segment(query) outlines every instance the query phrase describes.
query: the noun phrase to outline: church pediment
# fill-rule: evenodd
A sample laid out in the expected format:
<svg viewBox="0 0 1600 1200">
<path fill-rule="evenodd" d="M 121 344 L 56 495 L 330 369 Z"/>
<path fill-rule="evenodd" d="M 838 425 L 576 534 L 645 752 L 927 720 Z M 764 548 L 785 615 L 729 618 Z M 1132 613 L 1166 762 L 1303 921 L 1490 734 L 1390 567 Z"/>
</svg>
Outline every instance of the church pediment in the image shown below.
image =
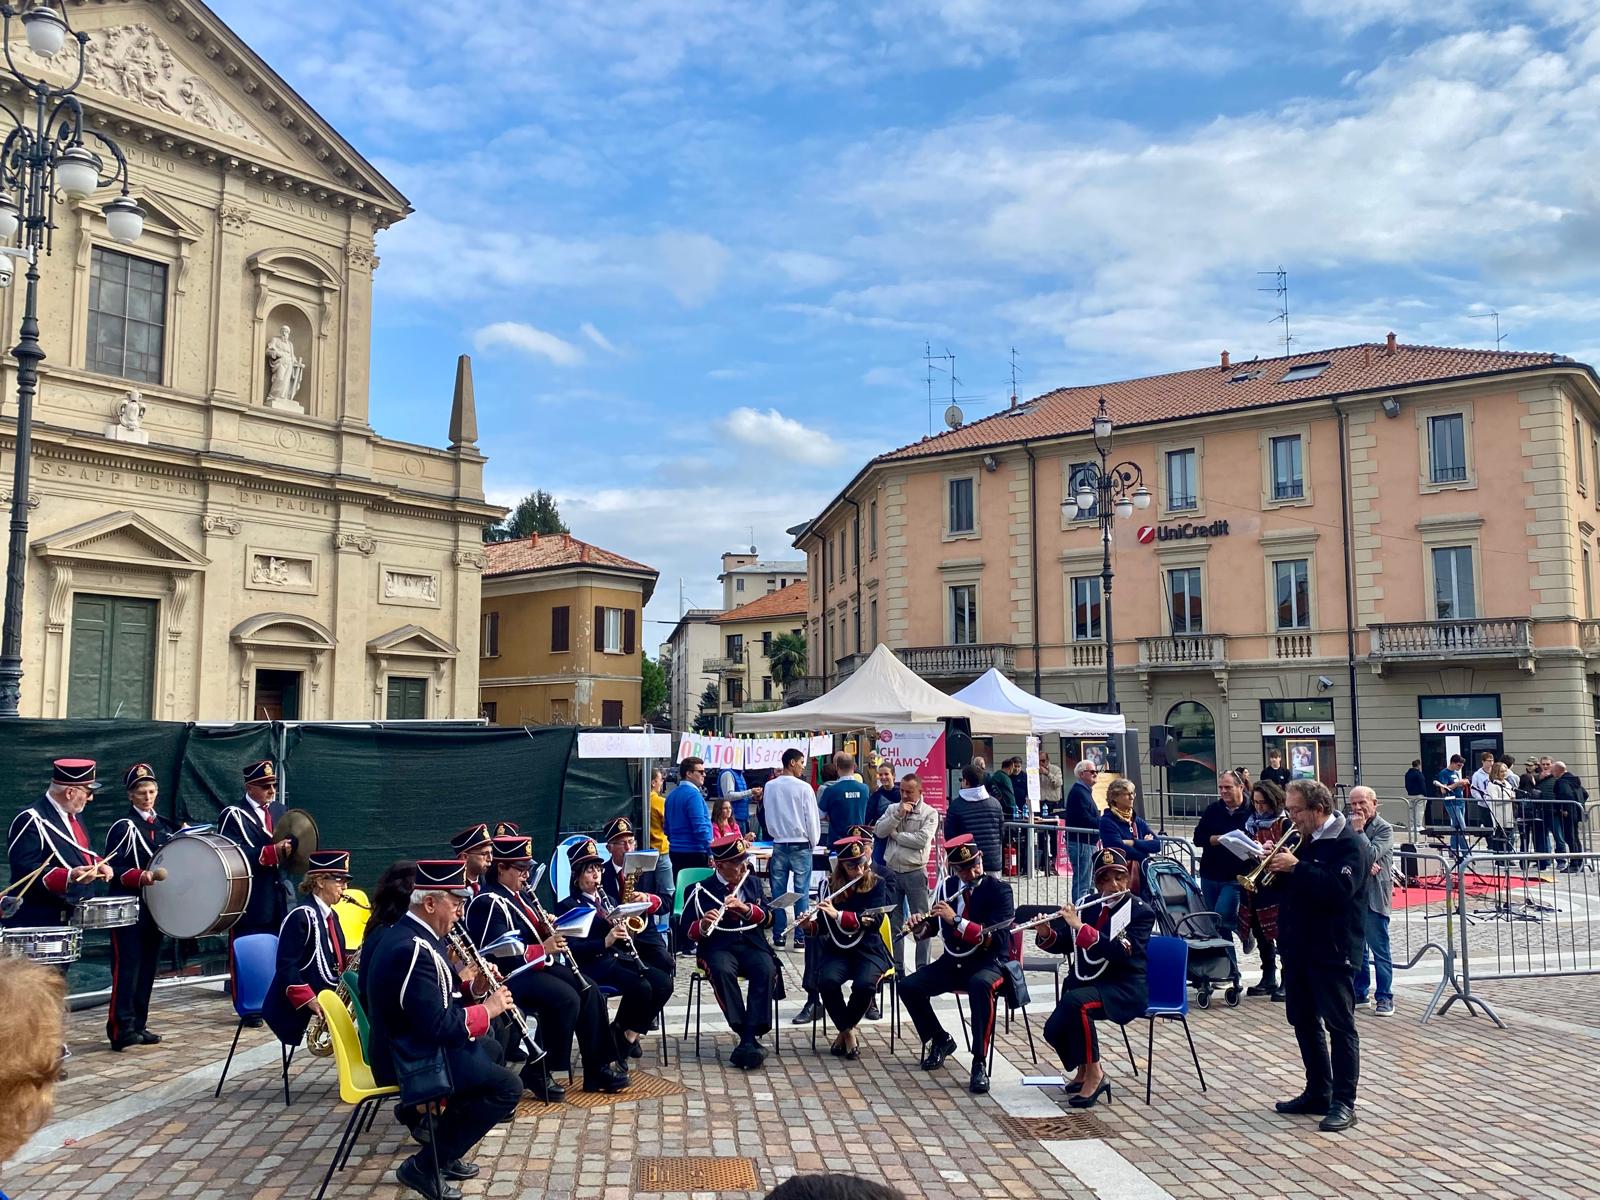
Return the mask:
<svg viewBox="0 0 1600 1200">
<path fill-rule="evenodd" d="M 121 510 L 57 532 L 32 543 L 33 552 L 43 558 L 116 565 L 185 573 L 205 569 L 208 559 L 136 512 Z"/>
<path fill-rule="evenodd" d="M 456 646 L 418 625 L 408 624 L 368 641 L 368 651 L 374 654 L 430 658 L 454 658 L 458 652 Z"/>
</svg>

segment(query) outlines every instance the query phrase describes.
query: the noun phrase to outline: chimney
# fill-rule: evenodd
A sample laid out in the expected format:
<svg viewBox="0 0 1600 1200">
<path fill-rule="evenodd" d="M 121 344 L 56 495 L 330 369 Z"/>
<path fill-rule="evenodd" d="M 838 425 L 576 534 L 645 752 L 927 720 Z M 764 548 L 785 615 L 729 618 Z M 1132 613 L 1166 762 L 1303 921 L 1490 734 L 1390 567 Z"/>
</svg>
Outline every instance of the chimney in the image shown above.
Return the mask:
<svg viewBox="0 0 1600 1200">
<path fill-rule="evenodd" d="M 1222 369 L 1228 369 L 1230 366 L 1230 355 L 1228 350 L 1222 350 L 1220 357 L 1220 364 Z"/>
<path fill-rule="evenodd" d="M 1392 330 L 1387 334 L 1385 355 L 1391 357 L 1395 355 L 1397 348 L 1397 340 L 1396 335 Z"/>
<path fill-rule="evenodd" d="M 1364 367 L 1370 367 L 1372 363 L 1372 353 L 1370 344 L 1363 344 L 1363 363 Z"/>
</svg>

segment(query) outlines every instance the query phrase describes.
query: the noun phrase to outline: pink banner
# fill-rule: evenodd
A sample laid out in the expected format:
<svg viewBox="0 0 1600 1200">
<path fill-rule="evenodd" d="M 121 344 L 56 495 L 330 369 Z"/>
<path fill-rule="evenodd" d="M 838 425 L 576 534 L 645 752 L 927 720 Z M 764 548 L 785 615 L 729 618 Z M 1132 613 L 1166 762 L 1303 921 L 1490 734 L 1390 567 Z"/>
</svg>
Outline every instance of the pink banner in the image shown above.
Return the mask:
<svg viewBox="0 0 1600 1200">
<path fill-rule="evenodd" d="M 948 804 L 946 789 L 947 776 L 945 730 L 943 725 L 912 725 L 886 728 L 877 731 L 876 750 L 881 759 L 893 768 L 897 780 L 905 774 L 915 772 L 922 785 L 922 798 L 941 815 L 934 850 L 928 865 L 930 886 L 937 875 L 937 866 L 942 860 L 944 815 Z"/>
</svg>

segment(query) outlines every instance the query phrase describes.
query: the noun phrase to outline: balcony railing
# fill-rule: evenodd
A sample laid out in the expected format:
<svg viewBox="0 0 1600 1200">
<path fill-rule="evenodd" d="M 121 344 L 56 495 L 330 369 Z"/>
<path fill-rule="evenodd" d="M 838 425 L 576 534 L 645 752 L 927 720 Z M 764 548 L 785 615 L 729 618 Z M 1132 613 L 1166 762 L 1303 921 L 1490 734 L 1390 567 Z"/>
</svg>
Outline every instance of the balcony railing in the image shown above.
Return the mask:
<svg viewBox="0 0 1600 1200">
<path fill-rule="evenodd" d="M 1279 633 L 1274 636 L 1274 652 L 1277 659 L 1294 659 L 1309 658 L 1313 656 L 1313 645 L 1312 636 L 1307 633 Z"/>
<path fill-rule="evenodd" d="M 806 675 L 794 678 L 784 687 L 782 701 L 783 707 L 790 707 L 816 699 L 824 693 L 822 676 L 816 675 Z"/>
<path fill-rule="evenodd" d="M 1530 666 L 1534 655 L 1531 622 L 1530 618 L 1484 618 L 1370 625 L 1369 661 L 1376 663 L 1392 661 L 1450 659 L 1457 660 L 1509 658 L 1525 660 Z"/>
<path fill-rule="evenodd" d="M 1105 657 L 1104 643 L 1099 641 L 1083 641 L 1070 644 L 1070 665 L 1075 668 L 1088 668 L 1099 669 L 1104 667 Z"/>
<path fill-rule="evenodd" d="M 1009 675 L 1015 670 L 1015 647 L 1008 644 L 968 644 L 944 646 L 901 648 L 894 650 L 898 658 L 916 674 L 925 678 L 976 677 L 994 667 Z"/>
<path fill-rule="evenodd" d="M 1148 669 L 1205 669 L 1224 665 L 1226 636 L 1198 634 L 1138 639 L 1140 667 Z"/>
<path fill-rule="evenodd" d="M 743 664 L 741 660 L 729 657 L 719 657 L 703 659 L 702 671 L 711 674 L 723 674 L 743 670 Z"/>
</svg>

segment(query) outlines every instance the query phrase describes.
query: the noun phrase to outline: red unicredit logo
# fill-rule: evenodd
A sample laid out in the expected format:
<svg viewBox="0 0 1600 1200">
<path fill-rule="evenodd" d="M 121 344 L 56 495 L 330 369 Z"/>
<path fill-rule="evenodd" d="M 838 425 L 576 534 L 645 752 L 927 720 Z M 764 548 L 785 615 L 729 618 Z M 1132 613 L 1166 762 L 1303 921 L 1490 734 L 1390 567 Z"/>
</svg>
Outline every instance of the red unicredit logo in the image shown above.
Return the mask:
<svg viewBox="0 0 1600 1200">
<path fill-rule="evenodd" d="M 1156 530 L 1154 526 L 1150 525 L 1139 526 L 1136 534 L 1137 540 L 1140 544 L 1149 544 L 1155 540 Z"/>
</svg>

